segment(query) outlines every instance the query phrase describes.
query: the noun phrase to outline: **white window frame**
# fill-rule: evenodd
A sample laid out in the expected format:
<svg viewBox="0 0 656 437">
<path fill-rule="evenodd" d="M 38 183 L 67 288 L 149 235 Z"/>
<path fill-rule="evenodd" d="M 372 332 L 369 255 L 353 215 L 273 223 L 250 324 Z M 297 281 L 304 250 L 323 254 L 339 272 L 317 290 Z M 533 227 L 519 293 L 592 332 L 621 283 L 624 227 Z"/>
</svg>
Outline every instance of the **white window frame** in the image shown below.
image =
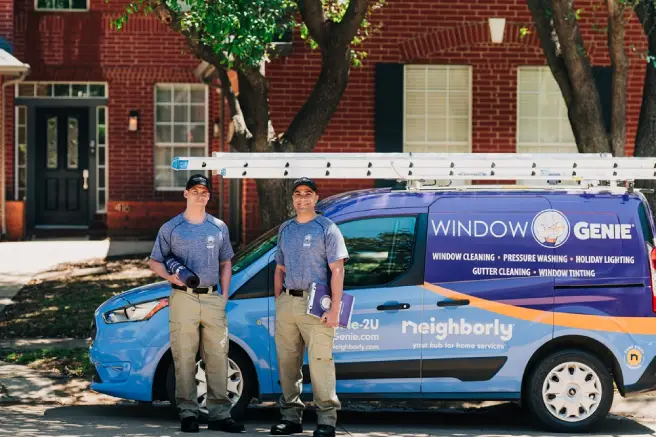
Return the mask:
<svg viewBox="0 0 656 437">
<path fill-rule="evenodd" d="M 537 153 L 555 153 L 558 151 L 543 151 L 537 148 L 542 148 L 557 147 L 562 148 L 573 147 L 577 154 L 578 150 L 574 139 L 573 142 L 528 142 L 520 141 L 520 119 L 537 119 L 539 123 L 543 118 L 541 114 L 542 109 L 541 105 L 538 105 L 538 117 L 520 117 L 520 98 L 522 94 L 520 90 L 520 78 L 522 71 L 526 72 L 531 71 L 539 71 L 541 74 L 541 82 L 543 74 L 548 74 L 553 78 L 552 73 L 548 66 L 528 66 L 518 66 L 516 72 L 516 77 L 517 81 L 516 88 L 516 152 Z M 530 150 L 520 150 L 520 145 L 535 147 Z M 564 98 L 562 104 L 565 105 Z M 559 135 L 560 133 L 560 123 L 559 125 Z M 558 152 L 561 153 L 568 153 L 566 152 Z M 569 123 L 568 119 L 565 120 Z M 561 121 L 559 116 L 559 122 Z"/>
<path fill-rule="evenodd" d="M 16 98 L 33 99 L 86 99 L 84 100 L 93 99 L 109 99 L 109 88 L 107 82 L 95 82 L 73 81 L 22 81 L 24 82 L 16 83 L 14 89 Z M 87 93 L 91 86 L 104 86 L 104 96 L 89 96 L 89 95 L 80 97 L 72 95 L 72 85 L 83 85 L 87 87 Z M 69 96 L 54 96 L 54 85 L 69 85 Z M 47 96 L 40 96 L 36 95 L 37 86 L 53 86 L 51 95 Z M 33 95 L 19 95 L 19 87 L 24 87 L 30 85 L 33 87 Z"/>
<path fill-rule="evenodd" d="M 572 142 L 540 142 L 538 132 L 538 142 L 528 142 L 520 141 L 520 119 L 538 119 L 538 129 L 540 129 L 540 123 L 542 119 L 542 106 L 538 104 L 538 117 L 520 117 L 520 99 L 522 94 L 529 94 L 520 90 L 521 71 L 527 72 L 534 71 L 540 71 L 540 81 L 542 84 L 542 75 L 549 75 L 555 81 L 553 74 L 548 66 L 523 65 L 516 68 L 516 126 L 515 149 L 516 153 L 531 153 L 535 154 L 544 153 L 578 153 L 578 149 L 575 140 Z M 519 179 L 515 181 L 519 185 L 526 185 L 537 186 L 548 185 L 548 181 L 544 180 L 523 180 Z M 562 181 L 561 185 L 577 185 L 576 181 Z M 562 121 L 559 115 L 559 135 Z M 556 148 L 562 149 L 569 148 L 569 151 L 560 150 L 556 150 Z M 564 120 L 569 123 L 567 116 Z M 526 146 L 526 149 L 522 149 L 521 146 Z M 563 98 L 562 104 L 566 105 Z M 541 94 L 537 93 L 538 97 Z"/>
<path fill-rule="evenodd" d="M 29 130 L 28 129 L 28 115 L 27 113 L 28 107 L 24 105 L 15 105 L 15 119 L 14 164 L 14 199 L 19 200 L 24 200 L 19 197 L 20 191 L 19 183 L 20 175 L 19 168 L 23 168 L 27 174 L 27 151 L 26 149 L 25 165 L 21 166 L 19 164 L 19 129 L 25 129 L 25 145 L 27 148 Z M 26 111 L 25 112 L 24 124 L 19 124 L 19 112 L 22 110 Z M 25 188 L 25 197 L 27 194 L 27 185 Z"/>
<path fill-rule="evenodd" d="M 97 106 L 96 109 L 96 186 L 96 214 L 107 214 L 107 205 L 109 200 L 108 196 L 109 168 L 109 159 L 108 146 L 109 142 L 108 137 L 108 130 L 109 110 L 108 106 Z M 105 207 L 100 209 L 99 200 L 99 195 L 101 191 L 105 192 Z M 105 139 L 104 144 L 100 145 L 100 127 L 104 125 L 105 135 Z M 101 168 L 104 169 L 104 186 L 102 190 L 99 183 L 100 179 L 99 177 Z M 100 166 L 100 148 L 102 147 L 104 155 L 104 165 Z M 101 121 L 99 115 L 102 108 L 105 113 L 105 119 Z"/>
<path fill-rule="evenodd" d="M 153 153 L 153 184 L 155 191 L 162 192 L 180 192 L 185 186 L 179 186 L 157 187 L 155 182 L 158 165 L 157 166 L 156 151 L 158 147 L 165 147 L 173 149 L 176 147 L 201 148 L 204 152 L 203 156 L 208 156 L 209 143 L 209 86 L 199 83 L 178 83 L 158 82 L 153 87 L 153 142 L 154 146 Z M 205 97 L 204 106 L 205 104 L 205 137 L 203 143 L 167 143 L 160 145 L 157 140 L 157 91 L 158 87 L 179 87 L 186 86 L 190 88 L 203 88 Z M 207 171 L 195 171 L 195 173 L 199 173 L 207 175 Z M 168 167 L 172 173 L 173 171 L 169 163 Z M 174 118 L 174 112 L 170 115 Z M 175 135 L 173 129 L 171 135 Z M 164 166 L 159 167 L 164 168 Z"/>
<path fill-rule="evenodd" d="M 442 148 L 450 146 L 467 146 L 466 153 L 471 153 L 473 149 L 473 89 L 473 69 L 471 65 L 459 64 L 406 64 L 404 68 L 403 95 L 403 150 L 406 151 L 406 145 L 414 145 L 418 146 Z M 428 70 L 433 69 L 446 70 L 447 74 L 447 81 L 449 71 L 455 68 L 461 69 L 465 67 L 468 71 L 468 82 L 469 86 L 468 93 L 469 102 L 468 107 L 468 119 L 469 123 L 468 138 L 466 142 L 461 141 L 457 142 L 447 141 L 408 141 L 406 124 L 407 118 L 407 114 L 406 101 L 408 69 L 422 67 Z M 429 152 L 440 153 L 443 151 L 431 150 Z M 449 93 L 449 88 L 447 84 L 446 92 Z M 449 116 L 447 116 L 447 129 Z"/>
<path fill-rule="evenodd" d="M 90 9 L 90 4 L 91 0 L 86 0 L 86 8 L 82 9 L 74 9 L 70 7 L 68 8 L 42 8 L 38 6 L 38 0 L 34 0 L 34 8 L 36 11 L 51 12 L 88 12 Z M 68 0 L 70 6 L 73 0 Z"/>
</svg>

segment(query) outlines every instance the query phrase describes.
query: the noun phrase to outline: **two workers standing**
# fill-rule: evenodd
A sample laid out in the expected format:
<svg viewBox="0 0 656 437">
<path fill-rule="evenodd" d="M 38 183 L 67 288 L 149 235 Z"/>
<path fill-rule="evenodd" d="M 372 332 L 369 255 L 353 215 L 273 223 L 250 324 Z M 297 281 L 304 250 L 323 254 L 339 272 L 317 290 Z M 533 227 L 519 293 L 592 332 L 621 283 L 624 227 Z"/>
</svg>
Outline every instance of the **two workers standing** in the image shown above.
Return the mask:
<svg viewBox="0 0 656 437">
<path fill-rule="evenodd" d="M 209 416 L 208 429 L 237 433 L 244 432 L 244 426 L 235 422 L 230 415 L 231 403 L 227 395 L 228 361 L 228 327 L 225 310 L 230 286 L 233 253 L 226 224 L 206 212 L 206 206 L 212 195 L 210 181 L 199 173 L 190 178 L 183 193 L 187 201 L 186 210 L 161 226 L 148 263 L 154 272 L 171 283 L 172 291 L 169 301 L 169 315 L 170 340 L 176 376 L 176 400 L 180 413 L 182 432 L 199 432 L 195 377 L 197 353 L 200 349 L 207 375 L 207 405 Z M 276 299 L 276 332 L 275 337 L 282 390 L 281 403 L 282 421 L 271 429 L 272 435 L 288 435 L 302 432 L 302 414 L 304 405 L 301 401 L 303 356 L 306 345 L 309 350 L 310 372 L 319 424 L 314 432 L 314 437 L 333 437 L 340 403 L 336 394 L 336 378 L 332 351 L 343 289 L 344 263 L 348 255 L 342 234 L 332 221 L 316 213 L 314 208 L 318 200 L 317 186 L 311 179 L 302 178 L 295 181 L 292 196 L 297 216 L 282 224 L 279 231 L 274 290 Z M 314 282 L 331 286 L 332 308 L 320 319 L 306 314 L 310 285 Z M 201 279 L 197 288 L 187 288 L 177 275 L 168 272 L 163 262 L 172 254 Z"/>
</svg>

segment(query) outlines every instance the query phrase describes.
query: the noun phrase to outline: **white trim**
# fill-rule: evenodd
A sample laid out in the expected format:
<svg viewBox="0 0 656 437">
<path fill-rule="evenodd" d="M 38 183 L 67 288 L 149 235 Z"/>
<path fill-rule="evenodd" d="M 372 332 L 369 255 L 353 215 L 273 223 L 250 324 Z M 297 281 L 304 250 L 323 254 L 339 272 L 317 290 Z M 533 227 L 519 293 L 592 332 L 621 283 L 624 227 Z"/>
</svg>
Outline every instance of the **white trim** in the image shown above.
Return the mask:
<svg viewBox="0 0 656 437">
<path fill-rule="evenodd" d="M 166 168 L 171 171 L 171 182 L 173 181 L 174 175 L 169 165 L 158 165 L 157 160 L 156 153 L 158 149 L 186 148 L 188 152 L 192 149 L 202 150 L 205 157 L 208 153 L 209 149 L 209 87 L 201 83 L 183 83 L 159 82 L 153 85 L 153 142 L 154 146 L 153 151 L 153 184 L 155 191 L 167 192 L 183 190 L 185 186 L 168 186 L 156 187 L 157 170 Z M 157 142 L 157 110 L 158 106 L 166 106 L 166 103 L 158 103 L 157 96 L 158 89 L 169 87 L 174 89 L 177 87 L 186 87 L 189 92 L 194 89 L 204 89 L 204 103 L 199 103 L 175 104 L 174 100 L 174 93 L 171 94 L 171 101 L 169 105 L 171 109 L 171 121 L 167 124 L 171 126 L 171 142 L 161 143 Z M 204 143 L 178 143 L 174 141 L 174 126 L 173 119 L 175 115 L 175 106 L 186 106 L 188 109 L 188 120 L 184 125 L 189 127 L 198 126 L 204 126 Z M 205 119 L 204 123 L 198 122 L 191 122 L 191 108 L 194 106 L 201 106 L 203 104 L 205 108 Z M 207 171 L 203 172 L 207 175 Z"/>
<path fill-rule="evenodd" d="M 90 9 L 90 0 L 85 0 L 86 6 L 87 7 L 83 9 L 79 8 L 71 8 L 73 7 L 65 8 L 42 8 L 38 7 L 38 0 L 34 0 L 34 7 L 35 11 L 46 12 L 88 12 Z M 69 6 L 72 6 L 72 0 L 68 0 L 69 2 Z"/>
<path fill-rule="evenodd" d="M 25 145 L 27 148 L 28 134 L 27 106 L 21 105 L 15 105 L 15 126 L 14 156 L 14 198 L 18 200 L 23 200 L 19 197 L 20 191 L 19 181 L 20 179 L 20 169 L 21 167 L 19 163 L 19 129 L 25 129 Z M 19 113 L 21 109 L 25 111 L 24 125 L 19 123 Z M 25 164 L 22 168 L 27 172 L 27 150 L 26 148 Z"/>
<path fill-rule="evenodd" d="M 108 106 L 97 106 L 96 109 L 96 187 L 96 214 L 107 214 L 108 194 L 109 169 L 108 162 L 109 158 L 108 147 L 108 123 L 109 117 L 108 110 Z M 102 144 L 105 160 L 105 164 L 101 167 L 99 163 L 100 155 L 100 146 L 99 136 L 101 126 L 103 126 L 105 131 L 105 140 L 103 146 Z M 101 190 L 98 183 L 100 179 L 99 178 L 101 168 L 104 169 L 105 176 L 104 177 L 104 186 Z M 105 208 L 100 208 L 99 203 L 99 195 L 102 190 L 105 195 Z M 105 113 L 105 119 L 100 122 L 99 114 L 101 109 L 103 109 Z"/>
<path fill-rule="evenodd" d="M 15 85 L 15 91 L 14 89 L 15 98 L 26 99 L 96 99 L 109 99 L 109 89 L 108 82 L 70 81 L 25 81 Z M 90 86 L 104 86 L 104 96 L 93 96 L 89 95 L 81 97 L 72 95 L 72 85 L 87 85 L 87 94 L 90 94 Z M 54 96 L 54 85 L 69 85 L 69 96 Z M 42 85 L 49 86 L 53 86 L 51 94 L 47 96 L 41 96 L 37 95 L 37 87 Z M 26 85 L 32 85 L 32 96 L 19 95 L 19 86 L 23 87 Z"/>
</svg>

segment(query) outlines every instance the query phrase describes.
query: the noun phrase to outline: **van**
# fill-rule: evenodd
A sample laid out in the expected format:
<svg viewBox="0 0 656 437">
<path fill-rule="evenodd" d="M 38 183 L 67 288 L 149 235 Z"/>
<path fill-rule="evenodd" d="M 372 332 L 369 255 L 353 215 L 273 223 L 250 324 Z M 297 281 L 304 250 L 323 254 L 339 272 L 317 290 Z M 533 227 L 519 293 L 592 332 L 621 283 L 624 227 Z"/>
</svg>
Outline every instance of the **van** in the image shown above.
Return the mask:
<svg viewBox="0 0 656 437">
<path fill-rule="evenodd" d="M 509 401 L 521 403 L 544 428 L 560 432 L 584 432 L 606 418 L 616 393 L 630 397 L 656 388 L 656 321 L 654 223 L 648 203 L 641 191 L 612 187 L 545 186 L 536 188 L 471 186 L 444 188 L 376 188 L 343 193 L 320 201 L 318 211 L 338 224 L 351 256 L 346 265 L 345 291 L 356 298 L 350 326 L 337 330 L 334 348 L 339 399 Z M 128 290 L 102 304 L 95 313 L 94 340 L 89 353 L 96 370 L 91 389 L 102 393 L 141 401 L 168 400 L 174 403 L 174 377 L 168 337 L 168 297 L 171 287 L 164 282 Z M 274 339 L 275 315 L 273 284 L 277 231 L 274 227 L 236 255 L 233 261 L 233 279 L 227 308 L 230 334 L 230 393 L 235 417 L 243 414 L 252 400 L 277 400 L 281 392 Z M 199 356 L 198 395 L 203 406 L 205 393 L 203 364 Z M 311 399 L 311 381 L 306 359 L 303 373 L 304 393 Z"/>
</svg>

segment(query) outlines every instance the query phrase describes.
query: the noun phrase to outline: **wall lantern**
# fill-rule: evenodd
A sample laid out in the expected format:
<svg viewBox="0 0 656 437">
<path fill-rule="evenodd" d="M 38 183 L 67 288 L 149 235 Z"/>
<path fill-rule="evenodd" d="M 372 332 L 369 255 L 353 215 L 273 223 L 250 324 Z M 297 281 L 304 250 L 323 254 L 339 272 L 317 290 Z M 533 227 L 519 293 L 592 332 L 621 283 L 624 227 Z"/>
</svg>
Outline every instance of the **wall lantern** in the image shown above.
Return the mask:
<svg viewBox="0 0 656 437">
<path fill-rule="evenodd" d="M 220 120 L 221 119 L 217 118 L 214 120 L 213 129 L 213 137 L 215 138 L 219 138 L 220 134 Z"/>
<path fill-rule="evenodd" d="M 506 22 L 506 18 L 488 18 L 489 23 L 490 33 L 491 39 L 493 43 L 502 43 L 503 41 L 504 31 Z"/>
<path fill-rule="evenodd" d="M 134 110 L 131 110 L 129 114 L 129 118 L 128 129 L 130 132 L 134 132 L 138 130 L 138 121 L 139 115 L 138 111 Z"/>
</svg>

